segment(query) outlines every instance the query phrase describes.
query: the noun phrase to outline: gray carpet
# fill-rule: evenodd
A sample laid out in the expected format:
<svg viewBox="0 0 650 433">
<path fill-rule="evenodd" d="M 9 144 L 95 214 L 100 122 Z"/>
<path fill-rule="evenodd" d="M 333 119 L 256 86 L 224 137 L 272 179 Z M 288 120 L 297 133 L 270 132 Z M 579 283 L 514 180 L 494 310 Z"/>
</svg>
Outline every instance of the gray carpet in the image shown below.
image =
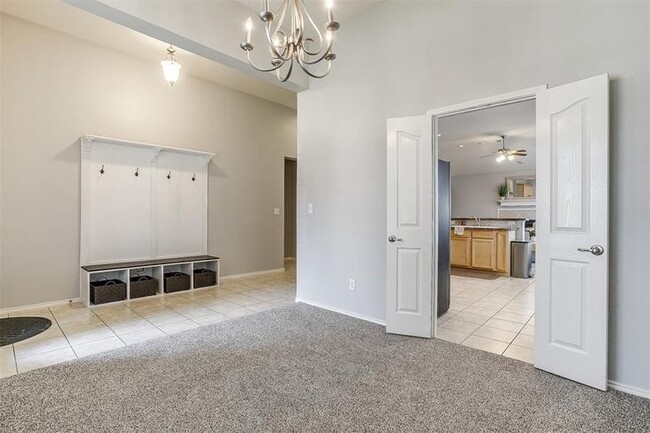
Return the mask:
<svg viewBox="0 0 650 433">
<path fill-rule="evenodd" d="M 603 393 L 534 369 L 528 364 L 446 342 L 386 335 L 382 327 L 305 305 L 299 304 L 229 321 L 0 380 L 0 431 L 499 431 L 639 431 L 650 432 L 650 401 L 613 391 Z"/>
</svg>

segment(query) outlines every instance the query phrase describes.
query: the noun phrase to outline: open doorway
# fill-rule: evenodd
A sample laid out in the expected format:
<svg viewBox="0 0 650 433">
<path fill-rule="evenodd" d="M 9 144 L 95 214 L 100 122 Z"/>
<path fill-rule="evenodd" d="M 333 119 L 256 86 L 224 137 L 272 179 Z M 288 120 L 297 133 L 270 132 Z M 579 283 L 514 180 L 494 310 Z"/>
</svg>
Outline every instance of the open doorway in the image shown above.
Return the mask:
<svg viewBox="0 0 650 433">
<path fill-rule="evenodd" d="M 535 288 L 534 267 L 536 207 L 536 124 L 535 99 L 520 101 L 451 115 L 438 119 L 437 139 L 438 145 L 438 303 L 437 338 L 532 363 L 534 359 Z"/>
<path fill-rule="evenodd" d="M 387 153 L 386 332 L 428 338 L 436 335 L 443 324 L 437 327 L 439 233 L 435 225 L 439 223 L 438 180 L 439 123 L 446 117 L 535 99 L 536 117 L 536 241 L 539 245 L 535 253 L 534 322 L 534 366 L 602 390 L 607 389 L 608 307 L 608 224 L 609 84 L 608 75 L 604 74 L 551 88 L 542 86 L 427 111 L 426 115 L 387 119 Z"/>
<path fill-rule="evenodd" d="M 292 158 L 285 158 L 284 163 L 284 253 L 285 269 L 291 269 L 295 270 L 296 250 L 297 246 L 296 231 L 296 215 L 297 209 L 296 205 L 297 185 L 297 160 Z"/>
</svg>

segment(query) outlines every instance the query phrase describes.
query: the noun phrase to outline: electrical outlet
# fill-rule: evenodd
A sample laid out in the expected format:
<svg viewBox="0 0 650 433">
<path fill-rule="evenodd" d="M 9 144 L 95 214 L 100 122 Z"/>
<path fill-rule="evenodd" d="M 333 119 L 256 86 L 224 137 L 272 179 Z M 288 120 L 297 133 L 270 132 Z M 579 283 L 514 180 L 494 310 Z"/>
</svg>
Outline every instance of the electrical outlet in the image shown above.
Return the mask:
<svg viewBox="0 0 650 433">
<path fill-rule="evenodd" d="M 353 290 L 352 291 L 356 290 L 356 280 L 354 279 L 349 279 L 349 290 Z"/>
<path fill-rule="evenodd" d="M 307 210 L 308 214 L 313 214 L 313 204 L 311 203 L 310 202 L 307 206 Z"/>
</svg>

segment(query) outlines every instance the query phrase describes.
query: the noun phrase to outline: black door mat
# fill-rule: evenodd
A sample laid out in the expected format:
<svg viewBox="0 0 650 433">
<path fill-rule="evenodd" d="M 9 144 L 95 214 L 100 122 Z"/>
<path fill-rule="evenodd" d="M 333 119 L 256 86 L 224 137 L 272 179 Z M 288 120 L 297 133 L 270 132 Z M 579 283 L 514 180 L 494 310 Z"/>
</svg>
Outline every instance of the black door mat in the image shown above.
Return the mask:
<svg viewBox="0 0 650 433">
<path fill-rule="evenodd" d="M 49 328 L 52 324 L 51 320 L 41 317 L 11 317 L 7 318 L 0 318 L 0 347 L 9 345 L 27 339 L 43 332 Z"/>
</svg>

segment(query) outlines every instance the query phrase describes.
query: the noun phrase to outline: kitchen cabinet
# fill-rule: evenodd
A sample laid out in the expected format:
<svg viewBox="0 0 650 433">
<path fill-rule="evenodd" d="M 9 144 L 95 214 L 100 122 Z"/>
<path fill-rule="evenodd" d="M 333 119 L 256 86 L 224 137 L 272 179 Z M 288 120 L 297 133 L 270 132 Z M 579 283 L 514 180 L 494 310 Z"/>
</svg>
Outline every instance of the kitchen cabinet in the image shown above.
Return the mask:
<svg viewBox="0 0 650 433">
<path fill-rule="evenodd" d="M 451 266 L 462 267 L 469 267 L 471 263 L 471 237 L 467 235 L 463 235 L 459 236 L 452 234 L 451 239 Z"/>
<path fill-rule="evenodd" d="M 509 273 L 510 263 L 510 241 L 514 239 L 514 232 L 506 229 L 494 229 L 473 228 L 469 229 L 465 229 L 462 235 L 455 234 L 453 228 L 451 234 L 451 266 L 456 267 L 504 273 Z"/>
</svg>

